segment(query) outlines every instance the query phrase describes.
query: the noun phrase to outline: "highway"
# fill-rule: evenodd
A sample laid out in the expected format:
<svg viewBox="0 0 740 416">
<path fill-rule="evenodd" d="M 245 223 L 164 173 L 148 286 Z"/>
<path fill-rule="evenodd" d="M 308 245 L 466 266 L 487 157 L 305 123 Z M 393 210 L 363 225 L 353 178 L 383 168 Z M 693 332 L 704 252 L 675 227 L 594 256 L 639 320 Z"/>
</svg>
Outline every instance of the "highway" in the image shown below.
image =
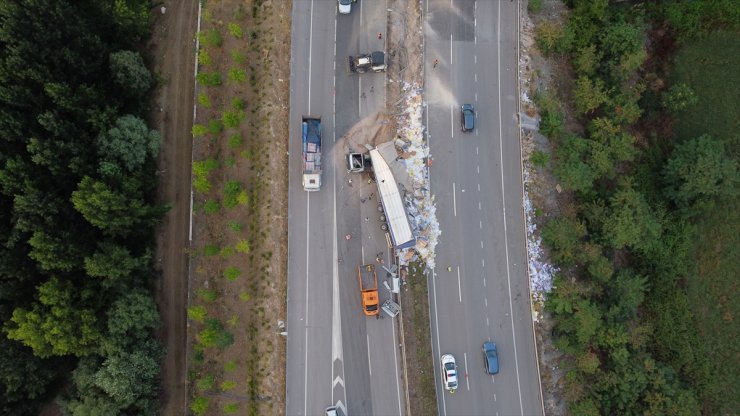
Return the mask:
<svg viewBox="0 0 740 416">
<path fill-rule="evenodd" d="M 289 161 L 289 214 L 286 410 L 286 415 L 321 415 L 327 406 L 338 405 L 349 415 L 401 415 L 405 411 L 396 320 L 391 318 L 376 319 L 362 315 L 356 267 L 360 264 L 373 263 L 378 253 L 389 262 L 390 253 L 378 220 L 377 199 L 367 199 L 378 191 L 356 174 L 347 174 L 343 159 L 348 145 L 341 139 L 348 129 L 363 119 L 382 109 L 385 99 L 384 74 L 349 75 L 345 69 L 348 56 L 383 49 L 383 41 L 375 35 L 385 29 L 386 17 L 385 2 L 362 1 L 354 4 L 351 15 L 337 15 L 337 0 L 302 0 L 293 2 L 292 22 Z M 301 115 L 322 116 L 323 148 L 323 186 L 319 192 L 304 192 L 301 183 Z M 380 302 L 390 296 L 383 284 L 384 273 L 379 273 Z"/>
<path fill-rule="evenodd" d="M 517 85 L 518 3 L 513 1 L 425 0 L 423 4 L 425 21 L 427 123 L 434 166 L 431 170 L 431 188 L 436 197 L 438 218 L 442 232 L 437 250 L 437 269 L 430 277 L 430 310 L 439 411 L 440 415 L 543 415 L 529 298 L 522 199 L 521 159 L 517 119 Z M 445 353 L 452 353 L 457 360 L 460 383 L 455 395 L 443 390 L 438 358 Z M 498 345 L 500 372 L 494 376 L 484 374 L 482 343 L 488 339 Z M 476 129 L 468 133 L 461 132 L 460 107 L 464 103 L 472 103 L 477 112 Z"/>
</svg>

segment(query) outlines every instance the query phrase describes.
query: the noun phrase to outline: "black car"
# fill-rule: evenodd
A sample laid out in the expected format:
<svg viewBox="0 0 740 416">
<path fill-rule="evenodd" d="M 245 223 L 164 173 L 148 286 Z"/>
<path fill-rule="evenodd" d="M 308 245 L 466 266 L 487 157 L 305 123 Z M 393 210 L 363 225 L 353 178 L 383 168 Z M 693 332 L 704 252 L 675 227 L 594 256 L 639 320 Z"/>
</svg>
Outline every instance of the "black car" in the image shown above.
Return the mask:
<svg viewBox="0 0 740 416">
<path fill-rule="evenodd" d="M 474 130 L 475 126 L 475 112 L 473 106 L 470 104 L 463 104 L 461 107 L 461 127 L 463 132 L 470 132 Z"/>
</svg>

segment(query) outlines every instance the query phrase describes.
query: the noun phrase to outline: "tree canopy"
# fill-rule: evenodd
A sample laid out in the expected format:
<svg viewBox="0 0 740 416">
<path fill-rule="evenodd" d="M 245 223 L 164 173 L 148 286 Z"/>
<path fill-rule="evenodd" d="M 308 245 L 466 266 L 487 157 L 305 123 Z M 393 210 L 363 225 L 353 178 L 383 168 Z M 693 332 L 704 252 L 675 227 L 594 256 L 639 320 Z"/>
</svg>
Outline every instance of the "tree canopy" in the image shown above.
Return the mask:
<svg viewBox="0 0 740 416">
<path fill-rule="evenodd" d="M 146 126 L 147 101 L 154 80 L 137 49 L 149 35 L 151 2 L 143 0 L 107 1 L 83 0 L 8 0 L 0 2 L 0 126 L 4 143 L 0 148 L 0 377 L 0 414 L 37 415 L 42 404 L 58 394 L 61 385 L 65 414 L 154 414 L 157 407 L 151 396 L 156 391 L 159 351 L 152 341 L 157 318 L 151 294 L 143 290 L 154 274 L 150 260 L 152 228 L 164 210 L 151 202 L 152 190 L 156 188 L 154 169 L 161 136 Z M 100 374 L 98 383 L 67 383 L 74 374 Z M 128 365 L 134 366 L 128 380 L 117 384 L 109 377 L 118 377 Z M 68 373 L 79 364 L 85 368 Z"/>
</svg>

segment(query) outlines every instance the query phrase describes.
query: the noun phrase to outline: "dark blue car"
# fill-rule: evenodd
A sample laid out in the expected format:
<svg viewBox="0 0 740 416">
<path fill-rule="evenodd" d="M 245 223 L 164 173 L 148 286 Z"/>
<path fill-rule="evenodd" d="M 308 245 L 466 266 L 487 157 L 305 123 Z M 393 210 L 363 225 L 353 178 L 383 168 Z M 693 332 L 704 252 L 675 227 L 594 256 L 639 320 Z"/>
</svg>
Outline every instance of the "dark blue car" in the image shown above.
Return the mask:
<svg viewBox="0 0 740 416">
<path fill-rule="evenodd" d="M 498 373 L 499 369 L 497 349 L 496 344 L 489 341 L 484 343 L 482 348 L 484 357 L 485 369 L 486 373 L 490 375 L 494 375 Z"/>
<path fill-rule="evenodd" d="M 464 132 L 470 132 L 474 130 L 475 126 L 475 110 L 471 104 L 463 104 L 461 107 L 461 130 Z"/>
</svg>

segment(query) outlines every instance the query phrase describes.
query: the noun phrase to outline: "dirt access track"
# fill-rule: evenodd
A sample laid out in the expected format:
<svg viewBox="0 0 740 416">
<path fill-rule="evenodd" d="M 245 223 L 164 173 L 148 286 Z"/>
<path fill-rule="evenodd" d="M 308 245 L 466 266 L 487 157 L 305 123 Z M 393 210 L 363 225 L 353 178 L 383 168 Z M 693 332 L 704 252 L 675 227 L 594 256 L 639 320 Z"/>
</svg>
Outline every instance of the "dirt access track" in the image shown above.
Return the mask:
<svg viewBox="0 0 740 416">
<path fill-rule="evenodd" d="M 167 0 L 157 5 L 152 11 L 154 18 L 153 32 L 148 49 L 148 56 L 152 70 L 159 81 L 159 87 L 153 98 L 151 120 L 153 127 L 162 134 L 163 138 L 159 161 L 159 179 L 158 202 L 172 205 L 157 233 L 157 266 L 162 275 L 157 287 L 157 298 L 162 322 L 159 336 L 166 349 L 166 355 L 162 367 L 162 415 L 186 415 L 187 382 L 185 362 L 185 353 L 187 345 L 186 326 L 187 284 L 188 267 L 186 252 L 189 246 L 189 227 L 192 137 L 190 132 L 193 122 L 194 71 L 195 59 L 195 33 L 197 29 L 198 1 Z"/>
</svg>

